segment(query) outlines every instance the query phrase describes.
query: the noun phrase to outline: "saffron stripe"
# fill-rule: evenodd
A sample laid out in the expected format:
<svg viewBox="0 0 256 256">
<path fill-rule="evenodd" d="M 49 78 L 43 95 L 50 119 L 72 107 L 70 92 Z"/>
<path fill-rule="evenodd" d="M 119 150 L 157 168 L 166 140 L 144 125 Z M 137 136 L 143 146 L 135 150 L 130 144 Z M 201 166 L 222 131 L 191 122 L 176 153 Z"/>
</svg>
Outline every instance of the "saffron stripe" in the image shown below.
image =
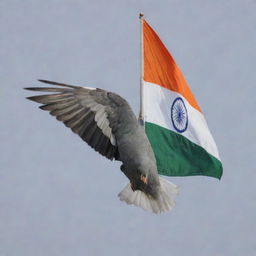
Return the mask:
<svg viewBox="0 0 256 256">
<path fill-rule="evenodd" d="M 180 69 L 171 55 L 160 39 L 156 33 L 144 19 L 143 24 L 143 28 L 144 58 L 144 79 L 145 81 L 157 84 L 167 89 L 177 92 L 187 99 L 190 104 L 199 111 L 201 110 Z"/>
</svg>

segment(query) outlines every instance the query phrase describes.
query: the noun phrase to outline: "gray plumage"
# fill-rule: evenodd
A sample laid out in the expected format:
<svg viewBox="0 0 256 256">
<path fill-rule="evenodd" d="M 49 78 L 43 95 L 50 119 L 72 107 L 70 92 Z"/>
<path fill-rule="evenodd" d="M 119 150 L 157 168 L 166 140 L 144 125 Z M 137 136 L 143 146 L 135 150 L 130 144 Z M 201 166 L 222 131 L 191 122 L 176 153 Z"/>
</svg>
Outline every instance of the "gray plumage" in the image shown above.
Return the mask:
<svg viewBox="0 0 256 256">
<path fill-rule="evenodd" d="M 126 176 L 131 181 L 119 195 L 120 199 L 130 204 L 134 204 L 143 208 L 157 213 L 170 210 L 175 205 L 172 196 L 176 194 L 176 189 L 175 185 L 163 179 L 158 176 L 155 157 L 143 127 L 139 123 L 135 115 L 126 100 L 114 93 L 100 89 L 70 85 L 43 80 L 38 81 L 59 87 L 38 87 L 24 88 L 28 90 L 46 92 L 51 94 L 27 97 L 27 99 L 43 104 L 40 108 L 47 111 L 61 121 L 99 153 L 111 160 L 117 160 L 122 162 L 121 169 Z"/>
</svg>

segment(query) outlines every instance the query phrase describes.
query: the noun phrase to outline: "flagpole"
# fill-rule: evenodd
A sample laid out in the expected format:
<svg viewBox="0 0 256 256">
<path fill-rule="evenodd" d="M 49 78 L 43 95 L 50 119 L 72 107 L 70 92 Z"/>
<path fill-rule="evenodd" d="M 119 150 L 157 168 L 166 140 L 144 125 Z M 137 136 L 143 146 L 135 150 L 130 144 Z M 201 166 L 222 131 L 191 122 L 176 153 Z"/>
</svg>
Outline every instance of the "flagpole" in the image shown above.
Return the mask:
<svg viewBox="0 0 256 256">
<path fill-rule="evenodd" d="M 140 107 L 139 120 L 140 124 L 144 126 L 144 92 L 143 87 L 144 69 L 144 57 L 143 40 L 143 28 L 144 14 L 142 13 L 139 14 L 140 22 Z"/>
</svg>

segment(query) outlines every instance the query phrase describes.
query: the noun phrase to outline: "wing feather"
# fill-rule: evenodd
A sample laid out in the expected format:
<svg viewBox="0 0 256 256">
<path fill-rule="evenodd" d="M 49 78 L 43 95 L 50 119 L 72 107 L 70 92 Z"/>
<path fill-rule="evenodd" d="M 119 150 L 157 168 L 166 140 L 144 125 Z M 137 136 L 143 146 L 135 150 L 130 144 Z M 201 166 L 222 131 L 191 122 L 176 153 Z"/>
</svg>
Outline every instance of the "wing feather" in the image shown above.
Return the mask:
<svg viewBox="0 0 256 256">
<path fill-rule="evenodd" d="M 38 80 L 41 82 L 55 85 L 61 87 L 38 87 L 24 88 L 33 91 L 48 92 L 52 94 L 46 94 L 27 97 L 27 99 L 43 104 L 45 104 L 39 107 L 43 110 L 49 111 L 51 115 L 55 116 L 57 120 L 61 121 L 75 133 L 77 134 L 94 149 L 104 156 L 110 159 L 118 159 L 119 155 L 115 137 L 110 126 L 110 122 L 108 118 L 108 114 L 106 110 L 108 106 L 106 106 L 97 102 L 97 92 L 102 93 L 107 91 L 93 88 L 76 86 L 53 82 L 54 81 Z M 94 94 L 90 93 L 94 90 Z"/>
</svg>

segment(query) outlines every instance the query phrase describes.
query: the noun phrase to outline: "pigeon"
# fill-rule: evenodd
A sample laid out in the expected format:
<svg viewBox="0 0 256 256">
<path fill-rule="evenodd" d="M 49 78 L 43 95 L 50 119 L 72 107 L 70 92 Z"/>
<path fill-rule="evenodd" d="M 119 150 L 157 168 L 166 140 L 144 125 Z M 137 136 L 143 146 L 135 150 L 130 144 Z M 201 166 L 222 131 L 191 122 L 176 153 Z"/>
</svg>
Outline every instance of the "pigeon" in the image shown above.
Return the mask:
<svg viewBox="0 0 256 256">
<path fill-rule="evenodd" d="M 27 97 L 27 99 L 34 101 L 41 104 L 40 109 L 47 111 L 58 120 L 61 121 L 96 151 L 110 160 L 122 161 L 120 169 L 130 181 L 118 195 L 121 201 L 140 207 L 147 211 L 158 213 L 170 211 L 175 205 L 174 197 L 177 193 L 177 187 L 169 181 L 158 175 L 156 161 L 153 151 L 144 129 L 144 125 L 139 121 L 126 100 L 117 94 L 112 92 L 97 88 L 77 86 L 45 80 L 37 80 L 40 82 L 49 84 L 53 87 L 31 87 L 23 89 L 34 91 L 44 92 L 45 94 Z"/>
</svg>

